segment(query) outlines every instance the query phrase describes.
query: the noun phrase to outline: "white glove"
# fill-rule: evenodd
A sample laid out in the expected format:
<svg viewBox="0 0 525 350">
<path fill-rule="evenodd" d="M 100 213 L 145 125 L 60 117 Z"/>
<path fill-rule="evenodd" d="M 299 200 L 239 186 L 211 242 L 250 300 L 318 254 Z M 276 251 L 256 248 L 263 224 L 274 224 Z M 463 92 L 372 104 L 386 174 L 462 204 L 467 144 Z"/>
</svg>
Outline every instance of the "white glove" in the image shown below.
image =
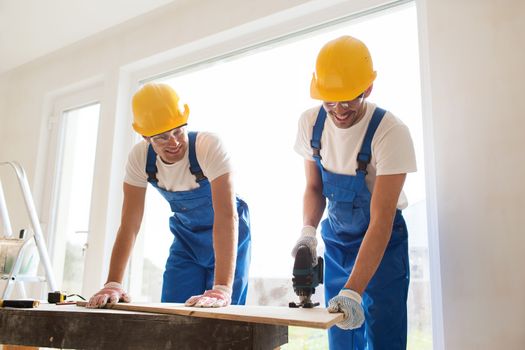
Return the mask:
<svg viewBox="0 0 525 350">
<path fill-rule="evenodd" d="M 107 282 L 101 290 L 91 297 L 86 307 L 89 308 L 101 308 L 108 304 L 114 304 L 120 301 L 128 303 L 131 301 L 131 297 L 125 292 L 121 284 L 117 282 Z"/>
<path fill-rule="evenodd" d="M 232 290 L 229 286 L 223 285 L 214 285 L 212 290 L 207 290 L 201 295 L 192 296 L 185 302 L 185 306 L 194 307 L 212 308 L 223 307 L 230 305 L 231 299 Z"/>
<path fill-rule="evenodd" d="M 302 245 L 307 246 L 310 250 L 312 258 L 313 258 L 312 265 L 315 265 L 317 262 L 317 249 L 316 228 L 308 225 L 303 227 L 301 231 L 301 235 L 298 239 L 291 253 L 294 259 L 298 250 Z"/>
<path fill-rule="evenodd" d="M 328 312 L 332 313 L 343 312 L 344 314 L 344 320 L 336 324 L 338 327 L 345 330 L 360 328 L 364 321 L 364 311 L 361 305 L 362 301 L 362 297 L 355 291 L 348 289 L 342 289 L 337 296 L 333 297 L 329 302 L 328 308 Z"/>
</svg>

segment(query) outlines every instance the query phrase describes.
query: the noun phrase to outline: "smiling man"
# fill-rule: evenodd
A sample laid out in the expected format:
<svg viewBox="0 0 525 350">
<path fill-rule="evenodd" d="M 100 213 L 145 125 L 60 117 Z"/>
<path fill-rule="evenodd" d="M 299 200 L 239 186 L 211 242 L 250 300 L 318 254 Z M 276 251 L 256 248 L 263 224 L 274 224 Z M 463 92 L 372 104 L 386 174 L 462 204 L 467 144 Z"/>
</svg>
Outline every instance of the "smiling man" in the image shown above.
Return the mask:
<svg viewBox="0 0 525 350">
<path fill-rule="evenodd" d="M 179 96 L 168 84 L 146 84 L 133 97 L 132 103 L 134 118 L 133 129 L 144 137 L 142 141 L 134 146 L 129 155 L 123 187 L 124 194 L 121 221 L 112 253 L 108 278 L 105 286 L 90 299 L 88 307 L 103 307 L 106 303 L 127 302 L 131 300 L 122 287 L 124 272 L 141 224 L 144 210 L 146 190 L 148 183 L 158 190 L 170 205 L 173 214 L 169 219 L 169 225 L 174 237 L 171 247 L 158 247 L 170 250 L 164 273 L 161 302 L 185 302 L 187 306 L 206 307 L 222 307 L 231 304 L 244 304 L 246 299 L 251 240 L 248 206 L 235 195 L 231 176 L 232 168 L 229 156 L 217 135 L 205 132 L 187 132 L 186 127 L 190 109 L 185 104 L 182 112 L 179 107 Z"/>
<path fill-rule="evenodd" d="M 406 349 L 407 315 L 406 305 L 409 281 L 407 230 L 401 211 L 408 204 L 402 190 L 407 173 L 416 171 L 415 153 L 408 128 L 392 114 L 367 101 L 371 93 L 376 75 L 368 49 L 361 41 L 349 36 L 344 36 L 326 43 L 318 54 L 315 71 L 310 88 L 311 97 L 322 101 L 322 105 L 305 111 L 300 119 L 295 149 L 305 160 L 306 187 L 303 200 L 303 227 L 292 253 L 294 257 L 299 246 L 308 246 L 315 257 L 317 245 L 316 231 L 328 202 L 327 218 L 321 222 L 321 235 L 325 244 L 325 295 L 329 312 L 344 312 L 344 320 L 329 330 L 329 349 Z"/>
</svg>

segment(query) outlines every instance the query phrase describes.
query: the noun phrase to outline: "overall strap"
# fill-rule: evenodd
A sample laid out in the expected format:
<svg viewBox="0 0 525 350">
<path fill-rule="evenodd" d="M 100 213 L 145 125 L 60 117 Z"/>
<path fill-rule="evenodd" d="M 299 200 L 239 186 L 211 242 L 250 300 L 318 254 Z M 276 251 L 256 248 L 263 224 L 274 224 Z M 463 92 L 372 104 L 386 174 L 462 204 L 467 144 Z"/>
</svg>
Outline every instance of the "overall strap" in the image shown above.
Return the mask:
<svg viewBox="0 0 525 350">
<path fill-rule="evenodd" d="M 148 175 L 148 177 L 147 181 L 152 184 L 156 184 L 158 181 L 156 175 L 158 171 L 156 164 L 156 157 L 157 155 L 153 148 L 151 144 L 149 144 L 148 149 L 147 157 L 146 168 L 145 170 Z"/>
<path fill-rule="evenodd" d="M 371 149 L 371 145 L 373 137 L 386 111 L 378 107 L 376 107 L 368 126 L 360 151 L 357 157 L 358 167 L 355 173 L 362 172 L 366 175 L 367 173 L 366 169 L 368 164 L 370 163 L 372 154 Z"/>
<path fill-rule="evenodd" d="M 310 144 L 312 148 L 313 154 L 314 159 L 319 162 L 321 158 L 320 154 L 321 146 L 321 138 L 323 131 L 326 118 L 326 112 L 322 105 L 318 113 L 316 121 L 313 128 L 312 137 Z"/>
<path fill-rule="evenodd" d="M 207 178 L 203 173 L 198 162 L 196 155 L 195 148 L 195 144 L 198 132 L 188 132 L 189 144 L 189 152 L 190 172 L 196 177 L 196 181 L 199 182 L 206 180 L 207 180 Z"/>
</svg>

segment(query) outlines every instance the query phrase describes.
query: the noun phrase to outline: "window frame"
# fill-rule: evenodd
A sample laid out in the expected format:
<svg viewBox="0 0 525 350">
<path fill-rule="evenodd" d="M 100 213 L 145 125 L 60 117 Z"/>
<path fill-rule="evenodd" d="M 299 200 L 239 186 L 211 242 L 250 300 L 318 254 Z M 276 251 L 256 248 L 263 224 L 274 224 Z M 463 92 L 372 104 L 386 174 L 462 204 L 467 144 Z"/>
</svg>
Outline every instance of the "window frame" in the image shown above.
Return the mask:
<svg viewBox="0 0 525 350">
<path fill-rule="evenodd" d="M 44 136 L 48 143 L 45 151 L 46 163 L 43 198 L 42 219 L 44 223 L 49 254 L 56 275 L 57 268 L 54 262 L 56 258 L 58 244 L 56 234 L 56 220 L 59 192 L 59 176 L 55 176 L 60 170 L 64 146 L 65 118 L 68 111 L 100 103 L 99 118 L 101 118 L 102 112 L 103 90 L 101 84 L 91 84 L 85 87 L 68 89 L 48 96 L 49 113 L 46 119 L 46 132 Z M 90 266 L 101 269 L 104 256 L 103 252 L 99 252 L 94 249 L 89 250 L 90 243 L 94 238 L 92 234 L 88 234 L 85 267 Z M 78 293 L 85 294 L 87 285 L 98 284 L 84 269 L 82 288 Z M 89 232 L 94 224 L 99 218 L 94 217 L 94 212 L 90 209 L 89 220 Z M 100 150 L 97 143 L 94 168 L 100 167 Z M 99 190 L 96 186 L 96 181 L 93 181 L 91 200 L 91 209 L 94 205 L 94 194 Z M 98 122 L 97 137 L 101 137 L 101 121 Z M 56 277 L 59 288 L 61 287 L 61 281 Z"/>
<path fill-rule="evenodd" d="M 244 25 L 211 35 L 126 66 L 129 73 L 126 77 L 130 90 L 129 99 L 140 85 L 182 71 L 188 71 L 221 59 L 240 54 L 285 40 L 290 37 L 317 30 L 363 16 L 408 4 L 417 6 L 420 64 L 424 146 L 428 239 L 432 312 L 433 348 L 443 349 L 444 335 L 439 244 L 438 236 L 436 182 L 434 174 L 434 157 L 432 139 L 431 110 L 429 81 L 430 81 L 428 50 L 428 44 L 420 34 L 426 31 L 425 6 L 424 1 L 408 0 L 389 1 L 373 0 L 363 0 L 361 1 L 340 1 L 304 4 L 296 8 L 271 15 Z"/>
</svg>

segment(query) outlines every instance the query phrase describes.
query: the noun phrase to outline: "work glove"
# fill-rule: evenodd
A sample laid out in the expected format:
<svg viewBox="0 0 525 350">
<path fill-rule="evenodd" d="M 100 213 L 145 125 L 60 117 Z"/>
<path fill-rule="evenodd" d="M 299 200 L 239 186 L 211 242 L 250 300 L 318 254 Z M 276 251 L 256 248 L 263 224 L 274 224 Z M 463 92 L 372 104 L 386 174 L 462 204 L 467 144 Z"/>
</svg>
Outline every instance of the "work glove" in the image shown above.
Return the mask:
<svg viewBox="0 0 525 350">
<path fill-rule="evenodd" d="M 214 285 L 212 290 L 207 290 L 201 295 L 192 296 L 185 302 L 185 306 L 194 307 L 212 308 L 223 307 L 230 305 L 231 299 L 232 290 L 230 287 L 223 285 Z"/>
<path fill-rule="evenodd" d="M 302 228 L 301 235 L 298 239 L 292 251 L 292 257 L 295 258 L 298 250 L 301 246 L 307 246 L 310 250 L 313 261 L 312 262 L 313 266 L 317 264 L 317 249 L 316 228 L 312 226 L 307 225 Z"/>
<path fill-rule="evenodd" d="M 361 305 L 362 301 L 362 297 L 355 291 L 348 289 L 342 289 L 337 296 L 333 297 L 329 302 L 327 311 L 331 313 L 344 312 L 344 319 L 335 325 L 344 330 L 360 328 L 364 321 L 364 311 Z"/>
<path fill-rule="evenodd" d="M 120 301 L 128 303 L 131 301 L 131 297 L 124 291 L 122 285 L 117 282 L 107 282 L 101 290 L 91 297 L 86 307 L 89 308 L 101 308 L 108 304 L 114 304 Z"/>
</svg>

